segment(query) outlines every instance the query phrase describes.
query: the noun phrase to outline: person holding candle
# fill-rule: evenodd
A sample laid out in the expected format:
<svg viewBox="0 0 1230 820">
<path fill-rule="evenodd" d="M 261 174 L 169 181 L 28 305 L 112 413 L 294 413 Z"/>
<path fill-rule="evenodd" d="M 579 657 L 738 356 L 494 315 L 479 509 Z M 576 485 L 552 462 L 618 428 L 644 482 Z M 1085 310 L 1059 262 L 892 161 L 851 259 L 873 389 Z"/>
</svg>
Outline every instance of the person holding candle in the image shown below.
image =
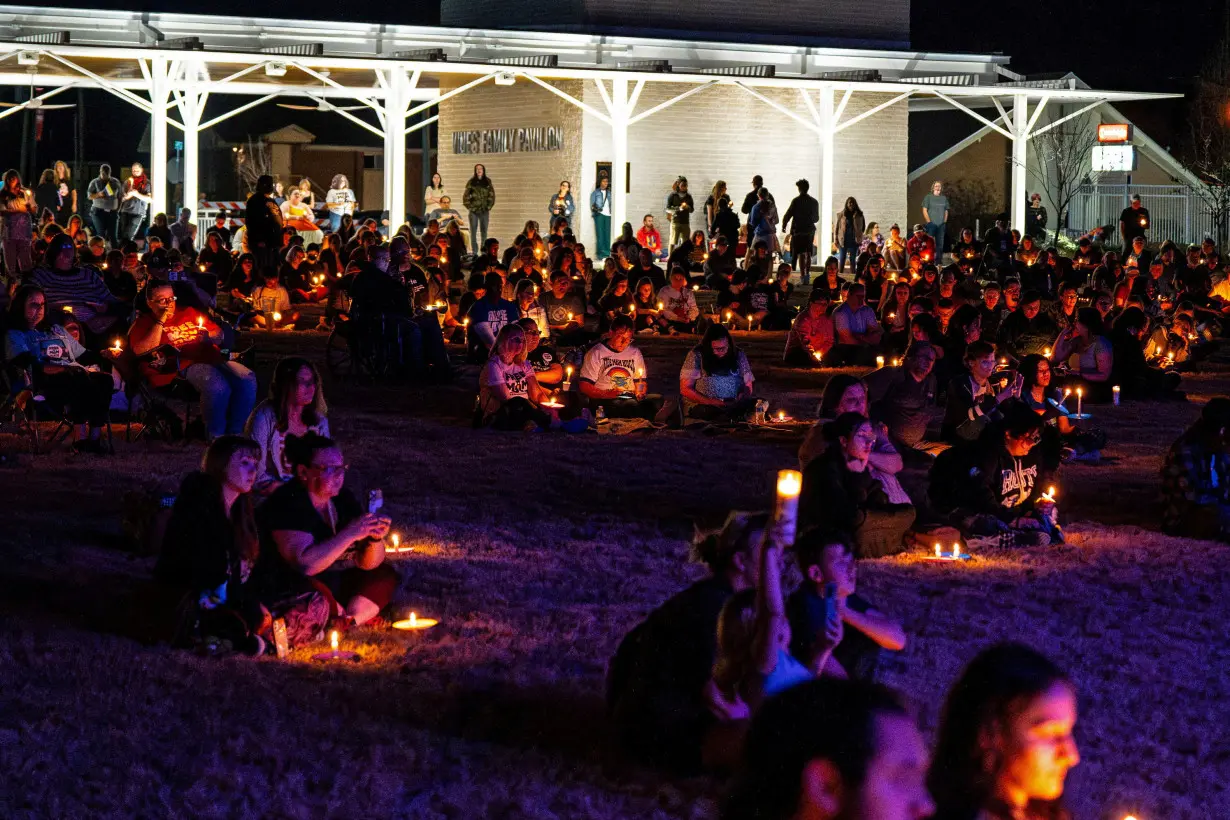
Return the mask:
<svg viewBox="0 0 1230 820">
<path fill-rule="evenodd" d="M 300 315 L 292 306 L 289 291 L 281 284 L 278 270 L 273 267 L 268 267 L 261 271 L 262 284 L 251 291 L 251 302 L 254 312 L 252 319 L 254 326 L 267 329 L 294 329 Z"/>
<path fill-rule="evenodd" d="M 1148 365 L 1142 345 L 1147 337 L 1150 321 L 1139 307 L 1128 307 L 1115 320 L 1111 334 L 1112 362 L 1111 372 L 1107 383 L 1121 386 L 1122 398 L 1168 398 L 1182 399 L 1186 396 L 1178 390 L 1182 377 L 1179 373 Z"/>
<path fill-rule="evenodd" d="M 200 392 L 201 412 L 209 441 L 224 434 L 240 434 L 254 406 L 257 386 L 256 376 L 252 371 L 235 361 L 230 361 L 220 348 L 226 336 L 224 329 L 210 317 L 189 306 L 178 308 L 173 288 L 169 282 L 152 282 L 145 290 L 145 302 L 129 332 L 129 342 L 133 353 L 142 358 L 141 373 L 155 387 L 170 385 L 177 377 L 186 379 Z"/>
<path fill-rule="evenodd" d="M 1073 732 L 1077 719 L 1077 694 L 1074 684 L 1055 664 L 1031 648 L 1015 643 L 1004 643 L 981 652 L 968 665 L 950 691 L 942 713 L 927 783 L 936 803 L 935 820 L 1066 820 L 1070 817 L 1062 801 L 1067 773 L 1081 761 Z"/>
<path fill-rule="evenodd" d="M 141 226 L 145 221 L 152 198 L 152 184 L 142 165 L 135 162 L 131 165 L 129 177 L 125 180 L 118 210 L 117 238 L 120 243 L 138 240 L 141 235 Z"/>
<path fill-rule="evenodd" d="M 832 320 L 828 313 L 830 302 L 827 292 L 823 290 L 814 290 L 810 293 L 807 306 L 794 321 L 787 335 L 783 360 L 786 365 L 797 367 L 820 367 L 835 342 L 835 333 Z"/>
<path fill-rule="evenodd" d="M 936 347 L 925 341 L 914 341 L 900 362 L 868 373 L 864 379 L 866 398 L 864 405 L 870 407 L 870 415 L 877 423 L 877 452 L 893 446 L 892 455 L 899 460 L 904 456 L 929 463 L 930 457 L 945 447 L 927 436 L 937 392 L 937 382 L 934 372 L 937 356 Z M 900 503 L 905 500 L 894 496 L 893 488 L 884 475 L 879 475 L 891 499 Z M 887 469 L 886 465 L 877 465 L 873 455 L 873 468 Z M 861 413 L 867 410 L 854 407 Z M 827 403 L 822 401 L 822 411 Z"/>
<path fill-rule="evenodd" d="M 549 337 L 543 337 L 538 334 L 538 325 L 533 319 L 523 318 L 517 322 L 524 332 L 527 344 L 526 359 L 533 369 L 536 380 L 543 387 L 549 390 L 558 390 L 565 377 L 565 372 L 561 357 L 553 346 L 549 345 Z"/>
<path fill-rule="evenodd" d="M 83 325 L 88 335 L 88 344 L 96 346 L 107 339 L 132 308 L 113 296 L 100 275 L 93 267 L 76 264 L 76 249 L 70 237 L 59 233 L 48 242 L 43 265 L 37 266 L 30 278 L 31 282 L 40 286 L 46 295 L 48 308 L 71 308 L 74 318 Z"/>
<path fill-rule="evenodd" d="M 613 320 L 618 316 L 634 317 L 635 313 L 633 296 L 629 291 L 629 284 L 627 276 L 622 273 L 615 273 L 611 277 L 597 305 L 600 331 L 607 332 L 611 329 Z"/>
<path fill-rule="evenodd" d="M 25 284 L 18 287 L 9 306 L 6 324 L 4 362 L 13 375 L 11 386 L 14 397 L 26 391 L 38 391 L 47 407 L 66 408 L 68 420 L 79 426 L 78 439 L 73 448 L 75 452 L 102 455 L 108 452 L 101 439 L 101 434 L 108 422 L 108 410 L 113 391 L 112 375 L 102 369 L 107 362 L 98 355 L 85 349 L 62 325 L 48 323 L 46 316 L 46 294 L 36 284 Z"/>
<path fill-rule="evenodd" d="M 609 418 L 643 418 L 653 421 L 660 413 L 664 404 L 663 396 L 647 393 L 645 361 L 642 353 L 633 343 L 633 324 L 630 315 L 617 315 L 612 319 L 610 331 L 605 341 L 597 343 L 586 352 L 580 373 L 579 390 L 588 401 L 591 411 L 601 407 Z"/>
<path fill-rule="evenodd" d="M 1214 396 L 1204 407 L 1199 418 L 1168 449 L 1161 470 L 1162 527 L 1169 534 L 1201 539 L 1230 540 L 1230 445 L 1230 399 Z"/>
<path fill-rule="evenodd" d="M 817 651 L 823 651 L 828 631 L 827 610 L 834 603 L 825 599 L 830 585 L 836 597 L 835 609 L 843 623 L 843 634 L 828 663 L 849 678 L 868 683 L 874 682 L 882 650 L 893 652 L 904 650 L 907 637 L 902 624 L 884 613 L 855 591 L 857 571 L 852 540 L 848 534 L 816 527 L 795 541 L 794 549 L 803 578 L 802 583 L 786 600 L 786 610 L 792 633 L 791 653 L 805 663 L 811 663 Z"/>
<path fill-rule="evenodd" d="M 1114 352 L 1112 344 L 1106 337 L 1102 317 L 1095 308 L 1087 307 L 1076 310 L 1076 320 L 1072 327 L 1061 332 L 1055 341 L 1049 360 L 1065 367 L 1069 375 L 1064 385 L 1074 391 L 1079 386 L 1082 390 L 1084 399 L 1093 402 L 1105 402 L 1109 400 L 1112 374 L 1114 367 Z"/>
<path fill-rule="evenodd" d="M 735 344 L 730 332 L 722 324 L 711 324 L 696 347 L 687 354 L 680 372 L 679 385 L 685 420 L 706 423 L 731 424 L 746 420 L 755 407 L 756 400 L 753 394 L 754 378 L 746 356 Z"/>
<path fill-rule="evenodd" d="M 594 335 L 584 329 L 587 312 L 584 296 L 574 288 L 572 278 L 564 270 L 555 270 L 550 277 L 550 289 L 539 295 L 539 302 L 546 313 L 548 327 L 556 343 L 561 346 L 581 346 L 593 340 Z"/>
<path fill-rule="evenodd" d="M 527 352 L 526 333 L 516 321 L 501 328 L 492 347 L 490 358 L 479 376 L 479 397 L 475 417 L 475 426 L 490 427 L 497 430 L 537 431 L 560 428 L 561 424 L 554 408 L 543 408 L 549 396 L 538 383 L 531 365 L 526 360 Z"/>
<path fill-rule="evenodd" d="M 877 438 L 876 426 L 860 412 L 844 412 L 823 426 L 822 431 L 827 447 L 823 454 L 811 460 L 803 470 L 803 485 L 800 500 L 800 533 L 820 524 L 852 533 L 855 540 L 855 553 L 858 558 L 876 558 L 897 553 L 903 549 L 904 536 L 914 523 L 916 511 L 910 503 L 892 503 L 881 483 L 869 469 Z"/>
<path fill-rule="evenodd" d="M 261 551 L 251 492 L 259 471 L 259 446 L 242 436 L 221 436 L 210 444 L 202 458 L 199 470 L 184 477 L 173 505 L 154 572 L 155 578 L 182 600 L 172 645 L 190 647 L 195 640 L 221 639 L 229 641 L 235 650 L 251 655 L 262 655 L 266 644 L 260 633 L 267 633 L 272 621 L 269 610 L 261 603 L 251 576 Z"/>
<path fill-rule="evenodd" d="M 1018 358 L 1031 353 L 1041 353 L 1045 347 L 1051 346 L 1058 332 L 1058 328 L 1047 314 L 1041 311 L 1041 293 L 1031 290 L 1023 292 L 1018 306 L 1005 317 L 999 328 L 998 337 L 998 346 L 1001 354 Z"/>
<path fill-rule="evenodd" d="M 572 227 L 572 218 L 575 211 L 575 203 L 570 191 L 570 182 L 566 180 L 560 182 L 558 191 L 549 200 L 548 212 L 553 227 L 561 219 L 570 231 Z"/>
<path fill-rule="evenodd" d="M 9 279 L 15 281 L 25 276 L 34 266 L 32 251 L 33 247 L 33 231 L 38 215 L 38 208 L 32 192 L 24 187 L 20 175 L 16 170 L 11 169 L 5 172 L 0 194 L 0 238 L 3 244 L 3 260 Z"/>
<path fill-rule="evenodd" d="M 653 281 L 648 277 L 642 277 L 637 283 L 635 288 L 632 292 L 632 311 L 635 332 L 652 332 L 658 329 L 658 319 L 660 314 Z"/>
<path fill-rule="evenodd" d="M 1011 399 L 1019 397 L 1020 383 L 1019 373 L 1003 377 L 1009 380 L 1006 386 L 1000 381 L 992 383 L 991 378 L 999 365 L 994 346 L 979 340 L 967 346 L 964 361 L 964 371 L 953 378 L 949 384 L 945 414 L 941 427 L 941 439 L 951 443 L 976 440 L 989 423 L 1000 417 L 1000 405 Z"/>
<path fill-rule="evenodd" d="M 245 433 L 258 447 L 258 474 L 254 490 L 263 497 L 295 476 L 285 451 L 285 442 L 288 436 L 302 436 L 310 432 L 328 438 L 329 432 L 326 404 L 319 372 L 314 364 L 302 357 L 287 357 L 280 360 L 275 367 L 267 399 L 257 406 L 245 425 Z"/>
<path fill-rule="evenodd" d="M 471 359 L 486 361 L 497 334 L 505 326 L 516 321 L 520 316 L 520 310 L 517 304 L 503 298 L 503 279 L 499 272 L 491 271 L 485 275 L 485 293 L 469 309 L 465 317 L 469 319 L 467 335 Z"/>
<path fill-rule="evenodd" d="M 1051 360 L 1036 354 L 1024 358 L 1017 367 L 1022 378 L 1021 399 L 1045 421 L 1040 445 L 1048 471 L 1055 471 L 1065 456 L 1071 460 L 1096 464 L 1100 461 L 1100 452 L 1107 440 L 1105 432 L 1100 429 L 1087 426 L 1077 427 L 1062 410 L 1052 405 L 1051 400 L 1064 407 L 1065 395 L 1053 382 Z"/>
<path fill-rule="evenodd" d="M 694 333 L 700 313 L 694 293 L 688 285 L 688 276 L 683 270 L 676 268 L 671 271 L 669 284 L 659 290 L 656 296 L 657 300 L 662 306 L 658 314 L 658 326 L 664 332 L 670 335 L 681 333 Z"/>
<path fill-rule="evenodd" d="M 219 283 L 228 283 L 234 270 L 235 259 L 223 236 L 216 231 L 210 231 L 206 237 L 206 244 L 199 254 L 197 261 L 199 267 L 203 267 L 204 271 L 214 276 Z"/>
<path fill-rule="evenodd" d="M 857 282 L 850 285 L 846 293 L 846 300 L 832 314 L 835 336 L 835 345 L 831 352 L 834 366 L 865 364 L 870 364 L 878 353 L 883 333 L 873 310 L 865 304 L 865 286 Z"/>
<path fill-rule="evenodd" d="M 515 301 L 518 307 L 519 318 L 528 318 L 535 322 L 540 337 L 549 335 L 549 329 L 546 311 L 538 301 L 537 296 L 539 287 L 529 278 L 520 280 L 515 287 Z"/>
<path fill-rule="evenodd" d="M 391 601 L 400 581 L 397 573 L 385 560 L 384 540 L 391 520 L 379 514 L 365 512 L 353 493 L 343 485 L 348 467 L 336 442 L 311 432 L 301 436 L 286 436 L 285 453 L 296 477 L 280 486 L 258 510 L 257 516 L 262 538 L 261 555 L 256 569 L 264 595 L 271 599 L 282 599 L 310 590 L 328 591 L 333 601 L 332 614 L 362 625 L 378 615 Z"/>
</svg>

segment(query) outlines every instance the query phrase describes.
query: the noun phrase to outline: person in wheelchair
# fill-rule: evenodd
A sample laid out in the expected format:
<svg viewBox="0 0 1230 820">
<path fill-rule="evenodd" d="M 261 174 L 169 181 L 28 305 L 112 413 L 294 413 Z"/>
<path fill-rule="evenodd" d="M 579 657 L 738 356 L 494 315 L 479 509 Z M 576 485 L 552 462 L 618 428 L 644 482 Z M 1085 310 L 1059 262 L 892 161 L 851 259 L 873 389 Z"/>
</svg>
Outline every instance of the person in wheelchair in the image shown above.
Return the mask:
<svg viewBox="0 0 1230 820">
<path fill-rule="evenodd" d="M 245 366 L 229 359 L 223 349 L 229 330 L 204 312 L 190 306 L 178 306 L 175 292 L 170 282 L 152 280 L 145 292 L 145 302 L 128 333 L 131 350 L 139 359 L 141 376 L 155 388 L 169 386 L 177 379 L 184 379 L 200 393 L 200 409 L 209 441 L 225 434 L 240 435 L 255 404 L 257 381 L 254 373 Z"/>
<path fill-rule="evenodd" d="M 391 266 L 387 247 L 377 247 L 370 251 L 371 262 L 362 263 L 350 289 L 351 304 L 347 342 L 352 345 L 378 346 L 382 351 L 392 347 L 397 367 L 408 374 L 443 381 L 451 377 L 443 336 L 434 312 L 429 314 L 414 310 L 409 284 L 388 272 Z"/>
<path fill-rule="evenodd" d="M 46 320 L 46 295 L 38 285 L 26 284 L 18 288 L 9 307 L 4 357 L 12 392 L 18 394 L 27 391 L 40 395 L 45 405 L 66 410 L 66 420 L 79 426 L 78 439 L 74 446 L 76 452 L 103 454 L 107 452 L 101 440 L 101 432 L 108 422 L 108 410 L 113 390 L 112 378 L 103 358 L 87 350 L 60 324 L 51 325 Z"/>
</svg>

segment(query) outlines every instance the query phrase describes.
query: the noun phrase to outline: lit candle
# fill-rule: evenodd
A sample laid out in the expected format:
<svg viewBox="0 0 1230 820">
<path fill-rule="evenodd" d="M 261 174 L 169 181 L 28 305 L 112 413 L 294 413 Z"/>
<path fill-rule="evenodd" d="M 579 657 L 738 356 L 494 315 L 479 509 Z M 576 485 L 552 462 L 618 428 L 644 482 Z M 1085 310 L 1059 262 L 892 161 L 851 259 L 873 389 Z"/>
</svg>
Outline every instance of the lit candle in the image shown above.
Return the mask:
<svg viewBox="0 0 1230 820">
<path fill-rule="evenodd" d="M 942 558 L 942 545 L 938 542 L 934 544 L 935 556 L 937 558 Z"/>
<path fill-rule="evenodd" d="M 1113 404 L 1118 407 L 1120 403 L 1120 386 L 1116 385 L 1112 387 Z"/>
<path fill-rule="evenodd" d="M 1083 388 L 1079 387 L 1076 389 L 1078 399 L 1077 410 L 1077 414 L 1078 418 L 1081 414 L 1081 410 L 1083 393 Z"/>
<path fill-rule="evenodd" d="M 888 316 L 889 321 L 890 320 L 895 320 L 896 316 L 895 312 L 891 312 Z"/>
<path fill-rule="evenodd" d="M 574 313 L 572 312 L 568 312 L 567 315 L 567 323 L 572 323 L 574 317 Z"/>
<path fill-rule="evenodd" d="M 1002 366 L 1006 366 L 1007 364 L 1007 359 L 1008 358 L 1004 357 L 1000 359 L 1000 365 Z"/>
<path fill-rule="evenodd" d="M 1055 502 L 1056 490 L 1056 486 L 1049 486 L 1046 492 L 1041 495 L 1042 499 L 1051 502 Z"/>
<path fill-rule="evenodd" d="M 198 266 L 201 273 L 206 271 L 206 265 L 202 264 Z"/>
<path fill-rule="evenodd" d="M 203 329 L 204 325 L 204 321 L 203 317 L 198 317 L 197 321 L 197 325 L 198 329 Z"/>
<path fill-rule="evenodd" d="M 438 619 L 428 618 L 420 618 L 416 612 L 411 612 L 408 618 L 396 621 L 392 624 L 393 628 L 406 631 L 421 631 L 433 627 L 439 623 Z"/>
<path fill-rule="evenodd" d="M 882 356 L 877 356 L 876 361 L 877 367 L 882 368 L 885 362 L 885 358 Z"/>
<path fill-rule="evenodd" d="M 693 291 L 699 291 L 699 285 L 693 285 L 692 287 Z"/>
<path fill-rule="evenodd" d="M 748 330 L 749 332 L 752 330 L 752 326 L 753 318 L 749 314 L 748 319 Z"/>
<path fill-rule="evenodd" d="M 786 418 L 784 410 L 778 410 L 778 422 L 784 422 Z"/>
<path fill-rule="evenodd" d="M 400 551 L 400 537 L 397 533 L 393 533 L 391 537 L 392 546 L 394 551 Z"/>
<path fill-rule="evenodd" d="M 960 546 L 959 542 L 954 542 L 953 544 L 952 557 L 957 560 L 961 554 Z"/>
<path fill-rule="evenodd" d="M 280 312 L 274 311 L 272 317 L 274 322 L 279 322 L 282 320 L 282 316 Z"/>
<path fill-rule="evenodd" d="M 72 305 L 66 305 L 62 308 L 67 314 L 72 315 L 74 310 Z"/>
<path fill-rule="evenodd" d="M 793 543 L 796 531 L 799 494 L 801 490 L 802 474 L 795 470 L 781 470 L 778 474 L 775 513 L 775 521 L 779 526 L 779 530 L 784 541 L 783 547 Z"/>
<path fill-rule="evenodd" d="M 1051 355 L 1051 349 L 1050 347 L 1046 347 L 1045 349 L 1044 347 L 1044 357 L 1049 359 Z"/>
<path fill-rule="evenodd" d="M 893 358 L 892 361 L 892 366 L 894 367 L 898 367 L 900 362 L 901 361 L 897 358 Z"/>
<path fill-rule="evenodd" d="M 330 631 L 330 639 L 331 651 L 335 653 L 338 652 L 339 646 L 339 634 L 337 630 Z"/>
<path fill-rule="evenodd" d="M 817 362 L 822 362 L 823 354 L 819 351 L 813 351 L 813 356 Z"/>
<path fill-rule="evenodd" d="M 662 302 L 660 301 L 658 302 L 657 303 L 657 310 L 659 311 L 663 310 L 664 306 Z"/>
</svg>

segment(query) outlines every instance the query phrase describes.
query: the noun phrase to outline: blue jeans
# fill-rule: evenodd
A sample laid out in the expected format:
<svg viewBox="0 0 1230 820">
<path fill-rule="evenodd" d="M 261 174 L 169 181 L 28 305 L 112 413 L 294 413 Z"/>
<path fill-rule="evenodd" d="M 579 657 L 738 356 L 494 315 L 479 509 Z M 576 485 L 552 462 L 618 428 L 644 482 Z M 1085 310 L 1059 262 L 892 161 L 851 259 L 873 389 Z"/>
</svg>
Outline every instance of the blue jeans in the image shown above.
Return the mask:
<svg viewBox="0 0 1230 820">
<path fill-rule="evenodd" d="M 481 252 L 488 235 L 489 211 L 481 212 L 470 211 L 469 216 L 470 236 L 472 252 L 474 256 L 478 256 Z"/>
<path fill-rule="evenodd" d="M 193 364 L 184 371 L 184 377 L 201 393 L 201 411 L 209 441 L 225 434 L 242 435 L 247 419 L 255 406 L 258 380 L 252 371 L 236 362 L 225 362 L 216 365 L 208 364 Z"/>
<path fill-rule="evenodd" d="M 853 275 L 860 248 L 856 245 L 849 245 L 839 248 L 838 252 L 839 272 L 845 269 L 846 261 L 849 257 L 851 268 L 851 272 Z"/>
<path fill-rule="evenodd" d="M 104 237 L 112 246 L 116 245 L 117 212 L 113 211 L 104 211 L 91 207 L 89 214 L 94 230 L 94 235 Z"/>
<path fill-rule="evenodd" d="M 329 228 L 330 233 L 337 233 L 340 229 L 342 218 L 342 213 L 328 212 Z"/>
<path fill-rule="evenodd" d="M 937 225 L 933 223 L 925 223 L 925 231 L 935 240 L 936 250 L 936 263 L 938 264 L 943 257 L 946 226 L 944 223 Z"/>
<path fill-rule="evenodd" d="M 611 216 L 600 213 L 593 214 L 596 235 L 595 248 L 595 258 L 604 259 L 610 256 L 611 246 Z"/>
</svg>

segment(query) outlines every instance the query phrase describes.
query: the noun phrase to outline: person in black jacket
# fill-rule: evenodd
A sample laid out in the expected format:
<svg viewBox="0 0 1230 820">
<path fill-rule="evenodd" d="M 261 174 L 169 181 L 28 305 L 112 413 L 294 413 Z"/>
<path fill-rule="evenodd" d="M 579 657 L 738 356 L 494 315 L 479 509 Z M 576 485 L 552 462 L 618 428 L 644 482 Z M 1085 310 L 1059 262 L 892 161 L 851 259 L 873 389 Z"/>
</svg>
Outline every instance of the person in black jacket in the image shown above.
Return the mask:
<svg viewBox="0 0 1230 820">
<path fill-rule="evenodd" d="M 257 181 L 254 191 L 246 203 L 244 228 L 248 251 L 254 255 L 257 261 L 257 268 L 262 269 L 269 266 L 277 266 L 280 261 L 278 257 L 283 243 L 282 234 L 284 219 L 281 209 L 273 199 L 274 182 L 270 175 L 262 175 Z"/>
<path fill-rule="evenodd" d="M 824 426 L 823 434 L 828 446 L 823 455 L 812 460 L 804 470 L 799 503 L 799 532 L 805 532 L 814 526 L 824 526 L 852 533 L 855 540 L 855 555 L 859 558 L 876 558 L 897 553 L 903 549 L 903 538 L 916 519 L 913 505 L 890 503 L 881 483 L 868 471 L 868 464 L 876 439 L 876 432 L 870 420 L 858 412 L 845 412 Z"/>
<path fill-rule="evenodd" d="M 970 546 L 1041 546 L 1062 541 L 1062 534 L 1055 522 L 1055 505 L 1046 486 L 1051 477 L 1046 470 L 1038 443 L 1042 438 L 1043 419 L 1022 402 L 1014 400 L 1003 406 L 1001 418 L 987 427 L 977 441 L 965 443 L 941 453 L 930 472 L 929 498 L 935 511 L 947 516 L 950 523 L 960 531 Z"/>
<path fill-rule="evenodd" d="M 791 250 L 795 267 L 800 273 L 804 285 L 809 284 L 816 228 L 819 217 L 819 202 L 809 195 L 809 182 L 805 179 L 800 179 L 796 183 L 799 193 L 791 202 L 783 216 L 782 225 L 783 231 L 789 234 Z M 789 229 L 793 221 L 793 230 Z"/>
<path fill-rule="evenodd" d="M 751 190 L 746 194 L 741 207 L 741 211 L 746 217 L 746 224 L 749 228 L 749 234 L 750 236 L 751 214 L 752 209 L 759 202 L 759 191 L 764 186 L 763 177 L 760 175 L 754 175 L 751 182 L 752 186 Z"/>
<path fill-rule="evenodd" d="M 709 235 L 711 239 L 725 238 L 729 247 L 734 249 L 737 245 L 740 226 L 740 220 L 733 210 L 731 201 L 728 196 L 721 196 L 718 201 L 716 213 L 711 223 Z"/>
<path fill-rule="evenodd" d="M 978 439 L 987 425 L 1001 418 L 1000 404 L 1019 396 L 1021 379 L 1018 374 L 1005 384 L 1002 377 L 992 381 L 997 365 L 995 348 L 987 342 L 976 340 L 966 345 L 963 360 L 964 370 L 951 378 L 948 386 L 946 408 L 941 428 L 941 438 L 945 441 L 956 443 Z"/>
<path fill-rule="evenodd" d="M 204 453 L 200 471 L 185 476 L 174 504 L 155 571 L 155 577 L 185 598 L 184 618 L 176 631 L 175 642 L 180 644 L 194 637 L 214 637 L 230 641 L 237 650 L 259 655 L 265 646 L 260 634 L 269 624 L 269 614 L 259 601 L 248 579 L 259 554 L 259 541 L 250 493 L 259 472 L 260 447 L 248 438 L 230 435 L 216 438 Z"/>
</svg>

